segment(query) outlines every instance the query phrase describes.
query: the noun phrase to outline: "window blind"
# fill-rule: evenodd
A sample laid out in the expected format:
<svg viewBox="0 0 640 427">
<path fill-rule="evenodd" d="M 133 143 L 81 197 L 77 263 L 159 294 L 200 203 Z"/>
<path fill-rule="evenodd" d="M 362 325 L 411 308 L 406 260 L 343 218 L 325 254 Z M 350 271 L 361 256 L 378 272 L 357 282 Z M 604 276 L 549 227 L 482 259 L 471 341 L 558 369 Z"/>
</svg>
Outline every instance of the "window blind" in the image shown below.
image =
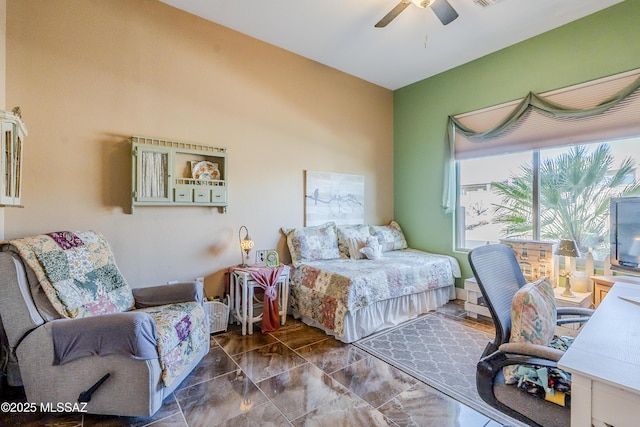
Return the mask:
<svg viewBox="0 0 640 427">
<path fill-rule="evenodd" d="M 627 138 L 640 135 L 640 90 L 636 90 L 627 97 L 602 113 L 585 117 L 576 116 L 558 117 L 536 108 L 531 108 L 514 124 L 491 138 L 479 138 L 475 136 L 466 136 L 463 132 L 455 131 L 454 155 L 456 159 L 461 159 L 528 150 Z M 541 98 L 570 110 L 590 110 L 634 84 L 640 76 L 640 69 L 541 94 Z M 453 118 L 469 129 L 480 133 L 492 129 L 517 109 L 523 100 L 519 100 L 488 108 L 455 116 Z"/>
</svg>

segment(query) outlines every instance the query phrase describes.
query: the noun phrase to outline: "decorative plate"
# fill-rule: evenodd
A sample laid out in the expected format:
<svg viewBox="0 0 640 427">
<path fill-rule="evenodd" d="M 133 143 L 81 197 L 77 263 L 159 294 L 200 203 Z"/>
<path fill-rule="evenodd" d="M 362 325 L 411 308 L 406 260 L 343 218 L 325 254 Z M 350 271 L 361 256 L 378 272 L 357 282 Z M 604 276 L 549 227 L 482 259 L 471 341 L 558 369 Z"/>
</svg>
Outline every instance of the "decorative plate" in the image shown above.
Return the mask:
<svg viewBox="0 0 640 427">
<path fill-rule="evenodd" d="M 218 168 L 218 164 L 207 161 L 200 161 L 193 166 L 192 171 L 192 176 L 194 179 L 205 180 L 216 180 L 220 179 L 220 173 Z"/>
</svg>

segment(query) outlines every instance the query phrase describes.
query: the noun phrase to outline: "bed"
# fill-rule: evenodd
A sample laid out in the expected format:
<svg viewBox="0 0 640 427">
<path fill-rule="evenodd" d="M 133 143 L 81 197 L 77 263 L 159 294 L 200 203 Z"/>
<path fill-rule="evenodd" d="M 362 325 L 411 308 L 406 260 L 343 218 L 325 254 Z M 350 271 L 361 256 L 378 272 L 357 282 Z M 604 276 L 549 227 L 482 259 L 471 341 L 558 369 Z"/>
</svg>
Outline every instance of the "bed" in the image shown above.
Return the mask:
<svg viewBox="0 0 640 427">
<path fill-rule="evenodd" d="M 373 333 L 396 325 L 442 306 L 455 297 L 455 278 L 460 277 L 460 269 L 456 258 L 408 248 L 402 231 L 397 223 L 393 221 L 387 226 L 337 226 L 333 223 L 295 229 L 283 229 L 292 258 L 291 287 L 291 303 L 293 315 L 309 325 L 319 328 L 338 339 L 347 343 L 356 341 Z M 370 258 L 362 255 L 370 253 L 372 246 L 375 252 Z"/>
</svg>

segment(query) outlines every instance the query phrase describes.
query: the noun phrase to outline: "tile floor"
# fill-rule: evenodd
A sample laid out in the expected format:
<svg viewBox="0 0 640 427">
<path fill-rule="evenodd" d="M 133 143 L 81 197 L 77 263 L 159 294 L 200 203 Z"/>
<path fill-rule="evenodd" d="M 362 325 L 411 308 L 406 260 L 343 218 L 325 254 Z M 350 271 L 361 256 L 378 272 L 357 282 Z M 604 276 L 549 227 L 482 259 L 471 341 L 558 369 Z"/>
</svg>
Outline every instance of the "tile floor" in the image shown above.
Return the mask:
<svg viewBox="0 0 640 427">
<path fill-rule="evenodd" d="M 410 376 L 351 345 L 344 344 L 290 317 L 279 331 L 264 336 L 259 332 L 243 337 L 237 327 L 231 326 L 229 332 L 211 336 L 211 350 L 195 370 L 165 402 L 162 408 L 151 418 L 136 418 L 72 414 L 32 414 L 17 416 L 0 413 L 0 425 L 41 426 L 150 426 L 154 427 L 217 426 L 418 426 L 500 427 L 498 423 L 435 390 Z M 430 315 L 442 315 L 484 330 L 492 330 L 491 322 L 467 318 L 461 301 L 454 301 Z"/>
</svg>

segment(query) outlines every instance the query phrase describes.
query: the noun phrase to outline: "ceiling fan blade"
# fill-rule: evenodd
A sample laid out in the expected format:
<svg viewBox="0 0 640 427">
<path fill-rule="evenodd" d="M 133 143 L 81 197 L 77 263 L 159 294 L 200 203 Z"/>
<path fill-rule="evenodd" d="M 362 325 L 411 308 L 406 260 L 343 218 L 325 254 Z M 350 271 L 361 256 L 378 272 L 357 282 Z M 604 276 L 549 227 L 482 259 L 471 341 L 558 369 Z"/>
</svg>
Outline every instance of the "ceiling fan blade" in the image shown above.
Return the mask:
<svg viewBox="0 0 640 427">
<path fill-rule="evenodd" d="M 449 4 L 447 0 L 435 0 L 430 6 L 435 14 L 442 23 L 444 25 L 449 24 L 459 16 L 455 9 Z"/>
<path fill-rule="evenodd" d="M 377 23 L 375 25 L 376 28 L 380 28 L 385 27 L 394 19 L 405 9 L 411 4 L 411 0 L 403 0 L 397 5 L 386 15 Z"/>
</svg>

